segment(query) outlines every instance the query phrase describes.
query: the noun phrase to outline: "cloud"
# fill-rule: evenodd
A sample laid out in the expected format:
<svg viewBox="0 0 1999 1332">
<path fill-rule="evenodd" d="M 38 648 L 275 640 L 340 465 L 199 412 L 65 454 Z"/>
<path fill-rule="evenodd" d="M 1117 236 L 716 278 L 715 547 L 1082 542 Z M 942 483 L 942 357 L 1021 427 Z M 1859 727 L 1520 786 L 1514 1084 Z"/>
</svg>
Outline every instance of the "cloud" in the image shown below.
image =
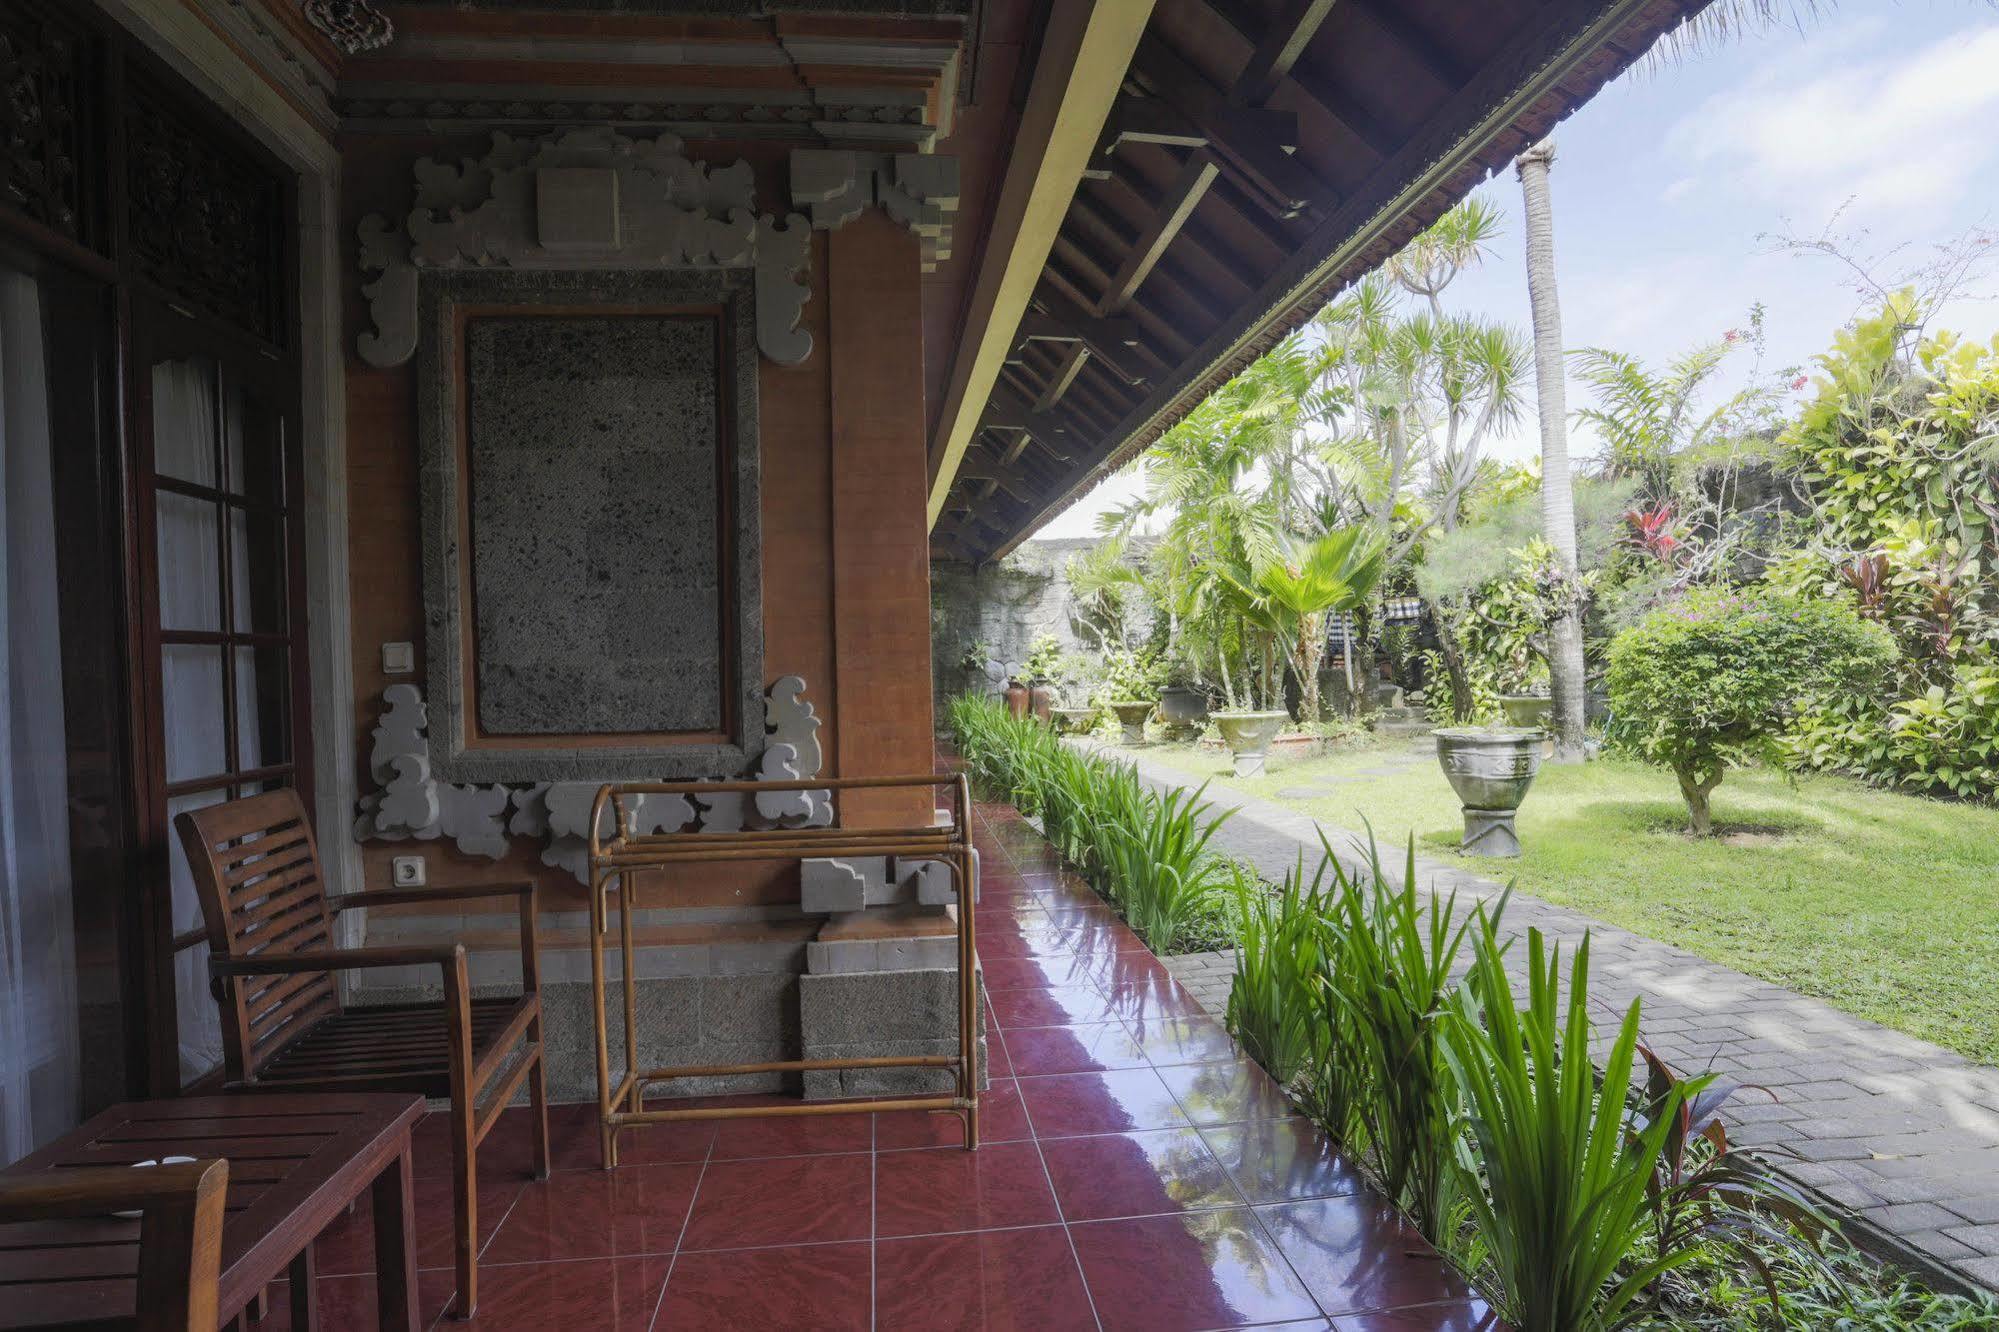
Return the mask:
<svg viewBox="0 0 1999 1332">
<path fill-rule="evenodd" d="M 1857 220 L 1879 223 L 1917 219 L 1949 207 L 1989 177 L 1999 148 L 1989 129 L 1999 109 L 1999 22 L 1974 26 L 1909 51 L 1876 55 L 1885 34 L 1878 23 L 1858 23 L 1831 42 L 1808 42 L 1806 52 L 1765 62 L 1744 82 L 1710 97 L 1668 131 L 1668 155 L 1685 166 L 1686 174 L 1714 182 L 1716 194 L 1774 201 L 1801 219 L 1823 219 L 1851 201 L 1850 212 Z"/>
</svg>

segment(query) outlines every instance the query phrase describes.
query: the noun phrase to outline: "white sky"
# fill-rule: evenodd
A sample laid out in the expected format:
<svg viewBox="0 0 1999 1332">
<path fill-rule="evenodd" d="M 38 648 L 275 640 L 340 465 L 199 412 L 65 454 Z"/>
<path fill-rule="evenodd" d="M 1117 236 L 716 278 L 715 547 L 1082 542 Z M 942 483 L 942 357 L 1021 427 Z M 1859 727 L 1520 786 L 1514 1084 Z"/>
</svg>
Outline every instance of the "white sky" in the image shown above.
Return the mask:
<svg viewBox="0 0 1999 1332">
<path fill-rule="evenodd" d="M 1816 236 L 1832 224 L 1891 275 L 1972 227 L 1999 225 L 1999 6 L 1983 0 L 1849 0 L 1802 32 L 1784 27 L 1655 71 L 1631 70 L 1558 128 L 1552 183 L 1564 343 L 1626 350 L 1654 366 L 1746 322 L 1753 302 L 1766 305 L 1767 371 L 1809 364 L 1860 300 L 1833 261 L 1772 252 L 1771 235 Z M 1479 189 L 1507 219 L 1486 263 L 1460 278 L 1446 296 L 1452 308 L 1529 326 L 1518 185 L 1509 169 Z M 1970 292 L 1943 312 L 1940 324 L 1985 339 L 1999 326 L 1999 274 L 1988 268 Z M 1049 538 L 1092 534 L 1099 513 L 1138 491 L 1137 472 L 1127 470 L 1040 531 Z M 1504 459 L 1539 452 L 1530 388 L 1523 418 L 1494 451 Z M 1750 378 L 1751 355 L 1734 355 L 1716 382 L 1715 401 Z M 1569 407 L 1588 402 L 1582 387 L 1570 383 Z"/>
</svg>

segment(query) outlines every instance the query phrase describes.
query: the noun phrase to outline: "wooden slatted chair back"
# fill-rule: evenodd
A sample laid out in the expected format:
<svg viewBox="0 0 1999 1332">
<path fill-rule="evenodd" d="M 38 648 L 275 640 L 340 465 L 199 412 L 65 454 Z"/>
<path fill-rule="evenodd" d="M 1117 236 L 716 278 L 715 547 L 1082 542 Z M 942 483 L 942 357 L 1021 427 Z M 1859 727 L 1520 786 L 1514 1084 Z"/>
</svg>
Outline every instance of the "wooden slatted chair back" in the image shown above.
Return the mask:
<svg viewBox="0 0 1999 1332">
<path fill-rule="evenodd" d="M 201 902 L 212 954 L 236 959 L 334 948 L 333 927 L 312 828 L 297 792 L 287 788 L 179 814 L 176 825 Z M 224 984 L 220 1001 L 228 1076 L 233 1080 L 253 1080 L 265 1062 L 315 1023 L 340 1011 L 336 981 L 329 971 L 232 978 Z"/>
</svg>

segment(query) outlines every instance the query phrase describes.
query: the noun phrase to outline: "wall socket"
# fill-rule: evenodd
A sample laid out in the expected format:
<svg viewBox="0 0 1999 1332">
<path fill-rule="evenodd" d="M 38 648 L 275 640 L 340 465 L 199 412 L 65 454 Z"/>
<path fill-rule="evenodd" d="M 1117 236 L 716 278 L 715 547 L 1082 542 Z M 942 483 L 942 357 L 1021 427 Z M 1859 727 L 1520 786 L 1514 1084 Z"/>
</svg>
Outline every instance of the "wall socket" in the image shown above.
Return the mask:
<svg viewBox="0 0 1999 1332">
<path fill-rule="evenodd" d="M 391 859 L 393 886 L 400 888 L 422 887 L 426 885 L 426 862 L 422 856 L 396 856 Z"/>
<path fill-rule="evenodd" d="M 382 666 L 385 674 L 410 674 L 414 672 L 414 646 L 412 642 L 389 642 L 382 645 Z"/>
</svg>

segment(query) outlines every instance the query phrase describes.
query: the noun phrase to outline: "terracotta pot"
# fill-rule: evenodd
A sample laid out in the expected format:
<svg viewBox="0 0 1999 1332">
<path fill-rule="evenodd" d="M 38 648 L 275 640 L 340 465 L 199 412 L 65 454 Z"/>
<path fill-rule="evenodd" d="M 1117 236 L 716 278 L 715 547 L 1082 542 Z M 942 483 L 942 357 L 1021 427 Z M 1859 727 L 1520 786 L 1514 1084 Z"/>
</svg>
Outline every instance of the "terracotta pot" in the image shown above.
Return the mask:
<svg viewBox="0 0 1999 1332">
<path fill-rule="evenodd" d="M 1112 702 L 1110 706 L 1123 728 L 1122 741 L 1127 744 L 1136 745 L 1145 743 L 1144 726 L 1157 704 L 1153 700 Z"/>
<path fill-rule="evenodd" d="M 1287 713 L 1280 711 L 1263 712 L 1220 712 L 1212 714 L 1212 718 L 1233 756 L 1236 776 L 1262 775 L 1270 745 L 1289 718 Z"/>
<path fill-rule="evenodd" d="M 1027 715 L 1031 698 L 1030 690 L 1024 685 L 1010 681 L 1003 694 L 1010 715 L 1017 719 L 1023 718 Z"/>
<path fill-rule="evenodd" d="M 1435 733 L 1440 766 L 1462 802 L 1465 831 L 1460 852 L 1471 856 L 1518 857 L 1521 849 L 1515 829 L 1515 814 L 1539 770 L 1543 731 L 1524 727 L 1490 728 L 1444 728 Z"/>
<path fill-rule="evenodd" d="M 1030 709 L 1035 717 L 1045 723 L 1050 722 L 1056 696 L 1053 689 L 1044 685 L 1032 686 L 1030 693 Z"/>
</svg>

